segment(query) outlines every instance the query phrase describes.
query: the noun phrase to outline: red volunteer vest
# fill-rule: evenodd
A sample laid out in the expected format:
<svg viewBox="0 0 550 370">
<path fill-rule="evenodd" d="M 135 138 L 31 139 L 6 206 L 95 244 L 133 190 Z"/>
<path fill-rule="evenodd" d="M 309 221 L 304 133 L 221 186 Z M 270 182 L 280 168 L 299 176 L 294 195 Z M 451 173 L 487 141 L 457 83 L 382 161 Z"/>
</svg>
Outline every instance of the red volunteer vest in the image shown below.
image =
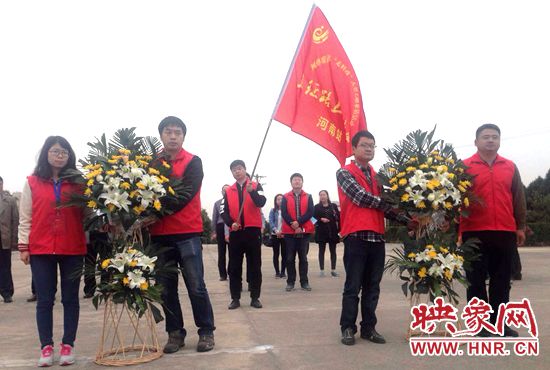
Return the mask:
<svg viewBox="0 0 550 370">
<path fill-rule="evenodd" d="M 515 167 L 513 162 L 498 155 L 497 156 L 492 166 L 490 166 L 480 158 L 478 152 L 471 157 L 463 161 L 468 167 L 467 172 L 474 176 L 473 183 L 471 190 L 475 196 L 479 199 L 479 202 L 471 202 L 468 217 L 461 217 L 460 224 L 460 231 L 480 231 L 484 230 L 507 231 L 516 231 L 516 224 L 514 216 L 513 203 L 513 198 L 511 190 Z"/>
<path fill-rule="evenodd" d="M 200 189 L 187 205 L 179 211 L 173 214 L 162 217 L 161 219 L 150 227 L 151 235 L 157 236 L 162 235 L 187 234 L 190 233 L 202 233 L 203 228 L 201 212 Z M 182 177 L 188 165 L 195 156 L 182 148 L 175 158 L 168 161 L 172 168 L 171 177 Z"/>
<path fill-rule="evenodd" d="M 245 225 L 241 225 L 243 229 L 251 227 L 261 228 L 262 224 L 261 207 L 257 207 L 254 203 L 250 195 L 246 190 L 247 180 L 243 185 L 243 201 L 244 205 L 243 210 L 244 221 Z M 239 194 L 236 182 L 226 190 L 226 195 L 230 217 L 233 222 L 241 223 L 238 219 L 240 209 L 239 208 Z M 257 183 L 252 181 L 252 186 L 254 190 L 257 188 Z"/>
<path fill-rule="evenodd" d="M 86 255 L 86 242 L 83 224 L 83 210 L 77 206 L 56 208 L 56 202 L 53 181 L 42 179 L 36 176 L 29 176 L 28 181 L 32 195 L 32 221 L 29 239 L 29 253 L 33 255 L 44 254 L 73 255 Z M 79 185 L 63 181 L 61 185 L 61 203 L 69 200 L 70 194 L 82 193 L 82 189 Z"/>
<path fill-rule="evenodd" d="M 295 198 L 292 190 L 284 195 L 287 205 L 287 210 L 289 215 L 293 220 L 297 220 Z M 300 208 L 301 216 L 306 213 L 308 206 L 308 201 L 309 197 L 307 193 L 302 190 L 300 194 Z M 311 220 L 307 220 L 304 224 L 301 225 L 304 230 L 304 233 L 309 234 L 314 233 L 314 226 Z M 290 225 L 286 223 L 283 218 L 282 233 L 285 234 L 295 234 L 295 232 Z"/>
<path fill-rule="evenodd" d="M 351 233 L 361 231 L 372 231 L 383 235 L 385 230 L 384 221 L 384 215 L 382 211 L 376 209 L 359 207 L 352 203 L 351 199 L 346 196 L 339 186 L 338 188 L 341 210 L 341 235 L 345 236 Z M 355 163 L 351 163 L 343 168 L 349 171 L 361 187 L 362 186 L 368 192 L 376 196 L 380 196 L 380 189 L 376 181 L 376 173 L 370 164 L 369 168 L 372 184 L 369 184 L 361 169 Z"/>
</svg>

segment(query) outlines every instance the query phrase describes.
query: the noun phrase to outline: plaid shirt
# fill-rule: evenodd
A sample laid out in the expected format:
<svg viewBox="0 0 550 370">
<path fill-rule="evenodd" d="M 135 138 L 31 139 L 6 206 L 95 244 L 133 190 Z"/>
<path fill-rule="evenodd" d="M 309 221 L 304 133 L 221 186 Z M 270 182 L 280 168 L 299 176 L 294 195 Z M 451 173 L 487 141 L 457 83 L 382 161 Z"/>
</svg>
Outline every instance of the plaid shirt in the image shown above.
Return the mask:
<svg viewBox="0 0 550 370">
<path fill-rule="evenodd" d="M 406 225 L 409 220 L 406 216 L 399 215 L 392 211 L 392 206 L 387 203 L 379 197 L 369 192 L 359 184 L 353 176 L 348 170 L 342 168 L 337 171 L 337 181 L 338 185 L 344 193 L 356 206 L 364 208 L 371 208 L 379 210 L 383 212 L 386 218 L 397 221 Z M 356 237 L 369 242 L 384 242 L 384 235 L 368 230 L 362 230 L 346 235 Z M 372 180 L 368 168 L 364 168 L 357 163 L 354 162 L 362 171 L 366 178 L 368 183 L 372 185 Z"/>
</svg>

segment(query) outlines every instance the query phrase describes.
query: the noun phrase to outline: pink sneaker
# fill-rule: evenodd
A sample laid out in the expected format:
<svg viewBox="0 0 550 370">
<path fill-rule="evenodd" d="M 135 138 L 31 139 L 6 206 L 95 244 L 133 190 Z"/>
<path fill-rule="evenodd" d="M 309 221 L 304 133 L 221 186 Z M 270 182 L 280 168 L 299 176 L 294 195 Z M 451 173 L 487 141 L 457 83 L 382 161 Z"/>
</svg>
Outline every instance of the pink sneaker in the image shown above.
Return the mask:
<svg viewBox="0 0 550 370">
<path fill-rule="evenodd" d="M 46 345 L 45 347 L 41 349 L 41 354 L 40 358 L 38 362 L 38 367 L 49 367 L 53 365 L 54 350 L 52 345 Z"/>
<path fill-rule="evenodd" d="M 74 350 L 72 346 L 65 344 L 61 343 L 63 344 L 60 344 L 60 354 L 59 365 L 61 366 L 65 366 L 72 365 L 75 361 L 75 359 Z"/>
</svg>

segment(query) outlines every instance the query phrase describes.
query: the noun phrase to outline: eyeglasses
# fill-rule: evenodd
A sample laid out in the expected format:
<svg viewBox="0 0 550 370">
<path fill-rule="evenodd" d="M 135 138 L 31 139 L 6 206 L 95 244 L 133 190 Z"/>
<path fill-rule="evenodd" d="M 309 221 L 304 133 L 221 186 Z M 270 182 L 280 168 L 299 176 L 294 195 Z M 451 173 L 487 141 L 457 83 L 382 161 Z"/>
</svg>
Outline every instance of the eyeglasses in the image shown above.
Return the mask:
<svg viewBox="0 0 550 370">
<path fill-rule="evenodd" d="M 58 156 L 66 157 L 69 156 L 69 152 L 66 150 L 61 150 L 56 149 L 52 150 L 49 150 L 48 153 L 52 154 L 52 155 L 57 157 Z"/>
<path fill-rule="evenodd" d="M 357 146 L 363 149 L 375 149 L 376 147 L 376 145 L 374 144 L 360 144 Z"/>
</svg>

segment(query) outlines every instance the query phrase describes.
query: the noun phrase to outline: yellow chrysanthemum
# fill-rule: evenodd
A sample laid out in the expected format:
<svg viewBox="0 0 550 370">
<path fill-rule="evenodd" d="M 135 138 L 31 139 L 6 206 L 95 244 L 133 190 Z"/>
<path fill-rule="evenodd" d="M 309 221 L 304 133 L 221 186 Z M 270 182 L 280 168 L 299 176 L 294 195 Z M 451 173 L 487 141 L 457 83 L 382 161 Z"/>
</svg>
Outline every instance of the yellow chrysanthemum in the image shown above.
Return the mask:
<svg viewBox="0 0 550 370">
<path fill-rule="evenodd" d="M 446 279 L 450 281 L 452 280 L 452 275 L 453 275 L 452 271 L 448 270 L 450 269 L 445 269 L 445 270 L 444 274 Z"/>
<path fill-rule="evenodd" d="M 437 257 L 437 252 L 435 250 L 431 250 L 427 253 L 427 257 L 428 256 L 433 259 L 433 258 Z"/>
<path fill-rule="evenodd" d="M 147 290 L 149 286 L 150 285 L 146 282 L 144 282 L 140 284 L 140 290 Z"/>
<path fill-rule="evenodd" d="M 463 200 L 463 203 L 465 207 L 469 207 L 469 200 L 466 196 Z"/>
<path fill-rule="evenodd" d="M 426 271 L 427 271 L 425 267 L 421 267 L 417 274 L 418 274 L 419 277 L 422 278 L 426 277 Z"/>
<path fill-rule="evenodd" d="M 390 172 L 396 172 L 397 170 L 397 169 L 393 167 L 389 167 L 388 170 Z"/>
<path fill-rule="evenodd" d="M 175 192 L 172 187 L 168 186 L 168 192 L 173 195 L 175 195 Z"/>
<path fill-rule="evenodd" d="M 138 191 L 136 190 L 134 190 L 130 192 L 129 195 L 130 198 L 134 198 L 136 195 Z"/>
<path fill-rule="evenodd" d="M 459 190 L 460 191 L 463 193 L 467 191 L 466 190 L 462 185 L 458 185 L 457 187 Z"/>
<path fill-rule="evenodd" d="M 171 168 L 170 163 L 169 165 L 166 161 L 162 161 L 162 165 L 166 168 L 168 169 Z"/>
<path fill-rule="evenodd" d="M 110 176 L 114 176 L 116 173 L 116 171 L 114 170 L 110 170 L 106 171 L 106 174 Z"/>
<path fill-rule="evenodd" d="M 134 267 L 137 266 L 138 261 L 137 260 L 134 260 L 130 261 L 129 265 L 130 267 Z"/>
<path fill-rule="evenodd" d="M 448 167 L 445 165 L 441 165 L 437 167 L 437 172 L 442 173 L 446 172 L 448 171 Z"/>
<path fill-rule="evenodd" d="M 123 283 L 124 285 L 128 285 L 129 283 L 129 279 L 128 277 L 124 277 L 123 279 Z"/>
<path fill-rule="evenodd" d="M 422 209 L 426 208 L 426 205 L 424 201 L 420 201 L 417 205 L 416 203 L 416 208 Z"/>
<path fill-rule="evenodd" d="M 128 155 L 132 152 L 129 150 L 124 148 L 120 148 L 122 149 L 119 149 L 119 153 L 123 155 Z"/>
<path fill-rule="evenodd" d="M 92 190 L 90 188 L 86 188 L 85 192 L 84 190 L 84 195 L 88 196 L 88 197 L 92 194 Z"/>
<path fill-rule="evenodd" d="M 150 169 L 149 167 L 149 174 L 154 175 L 158 175 L 161 173 L 156 169 L 151 167 Z"/>
<path fill-rule="evenodd" d="M 406 172 L 412 172 L 416 171 L 416 167 L 410 166 L 406 168 Z"/>
<path fill-rule="evenodd" d="M 87 183 L 87 186 L 92 186 L 94 183 L 94 179 L 89 179 Z"/>
<path fill-rule="evenodd" d="M 127 182 L 123 182 L 120 184 L 120 188 L 126 190 L 130 189 L 131 187 L 131 185 Z"/>
<path fill-rule="evenodd" d="M 169 182 L 170 180 L 166 177 L 162 175 L 161 174 L 160 179 L 163 183 L 165 182 Z"/>
<path fill-rule="evenodd" d="M 456 170 L 460 173 L 463 173 L 464 171 L 464 169 L 463 168 L 459 168 Z"/>
<path fill-rule="evenodd" d="M 138 188 L 144 190 L 146 188 L 145 184 L 141 183 L 143 182 L 138 182 L 136 185 Z"/>
<path fill-rule="evenodd" d="M 455 178 L 455 174 L 451 173 L 448 173 L 447 175 L 448 179 L 453 180 Z"/>
<path fill-rule="evenodd" d="M 138 215 L 139 215 L 143 212 L 143 208 L 140 206 L 135 206 L 134 208 L 133 206 L 133 211 Z"/>
<path fill-rule="evenodd" d="M 426 169 L 430 166 L 429 165 L 425 163 L 423 164 L 422 164 L 418 167 L 421 169 Z"/>
<path fill-rule="evenodd" d="M 390 188 L 392 191 L 396 191 L 398 189 L 398 185 L 396 184 L 395 184 Z"/>
<path fill-rule="evenodd" d="M 389 181 L 390 184 L 393 184 L 397 182 L 399 180 L 395 177 L 392 177 Z"/>
<path fill-rule="evenodd" d="M 463 262 L 464 260 L 463 256 L 458 255 L 457 258 L 459 261 Z"/>
<path fill-rule="evenodd" d="M 144 167 L 146 167 L 150 164 L 148 162 L 143 160 L 139 160 L 138 162 Z"/>
<path fill-rule="evenodd" d="M 408 181 L 407 180 L 406 178 L 401 178 L 398 183 L 401 187 L 402 186 L 406 185 Z"/>
<path fill-rule="evenodd" d="M 107 207 L 109 211 L 109 212 L 113 212 L 115 210 L 116 206 L 113 204 L 108 204 Z"/>
<path fill-rule="evenodd" d="M 111 260 L 110 259 L 106 259 L 102 261 L 101 266 L 102 269 L 106 269 L 109 265 Z"/>
<path fill-rule="evenodd" d="M 439 248 L 442 253 L 448 253 L 449 251 L 448 249 L 444 247 L 441 247 Z"/>
<path fill-rule="evenodd" d="M 115 159 L 110 159 L 109 158 L 108 163 L 113 164 L 115 164 L 119 161 Z"/>
<path fill-rule="evenodd" d="M 161 202 L 159 200 L 155 200 L 153 205 L 156 210 L 159 211 L 160 211 L 160 210 L 162 206 L 161 207 Z"/>
<path fill-rule="evenodd" d="M 89 202 L 88 200 L 87 207 L 91 208 L 95 208 L 97 207 L 97 203 L 93 200 L 90 200 Z"/>
<path fill-rule="evenodd" d="M 453 205 L 451 202 L 445 202 L 444 205 L 445 209 L 449 210 L 452 209 Z"/>
<path fill-rule="evenodd" d="M 417 157 L 411 157 L 408 161 L 408 163 L 416 162 L 417 161 Z"/>
<path fill-rule="evenodd" d="M 407 257 L 411 259 L 414 259 L 416 257 L 416 253 L 412 252 L 408 254 Z"/>
<path fill-rule="evenodd" d="M 427 246 L 426 244 L 425 249 L 429 249 L 428 250 L 434 249 L 434 246 L 431 244 L 428 245 Z"/>
<path fill-rule="evenodd" d="M 430 155 L 434 156 L 439 154 L 439 151 L 437 150 L 433 150 L 430 154 Z"/>
<path fill-rule="evenodd" d="M 402 203 L 403 202 L 407 202 L 409 200 L 410 196 L 408 193 L 404 193 L 401 198 Z"/>
<path fill-rule="evenodd" d="M 436 158 L 435 159 L 439 161 L 443 161 L 444 159 L 444 158 L 438 155 L 434 157 Z"/>
<path fill-rule="evenodd" d="M 398 178 L 404 177 L 406 174 L 406 172 L 400 172 L 395 176 Z"/>
<path fill-rule="evenodd" d="M 430 190 L 434 190 L 436 188 L 440 186 L 440 181 L 436 179 L 431 179 L 426 185 Z"/>
</svg>

